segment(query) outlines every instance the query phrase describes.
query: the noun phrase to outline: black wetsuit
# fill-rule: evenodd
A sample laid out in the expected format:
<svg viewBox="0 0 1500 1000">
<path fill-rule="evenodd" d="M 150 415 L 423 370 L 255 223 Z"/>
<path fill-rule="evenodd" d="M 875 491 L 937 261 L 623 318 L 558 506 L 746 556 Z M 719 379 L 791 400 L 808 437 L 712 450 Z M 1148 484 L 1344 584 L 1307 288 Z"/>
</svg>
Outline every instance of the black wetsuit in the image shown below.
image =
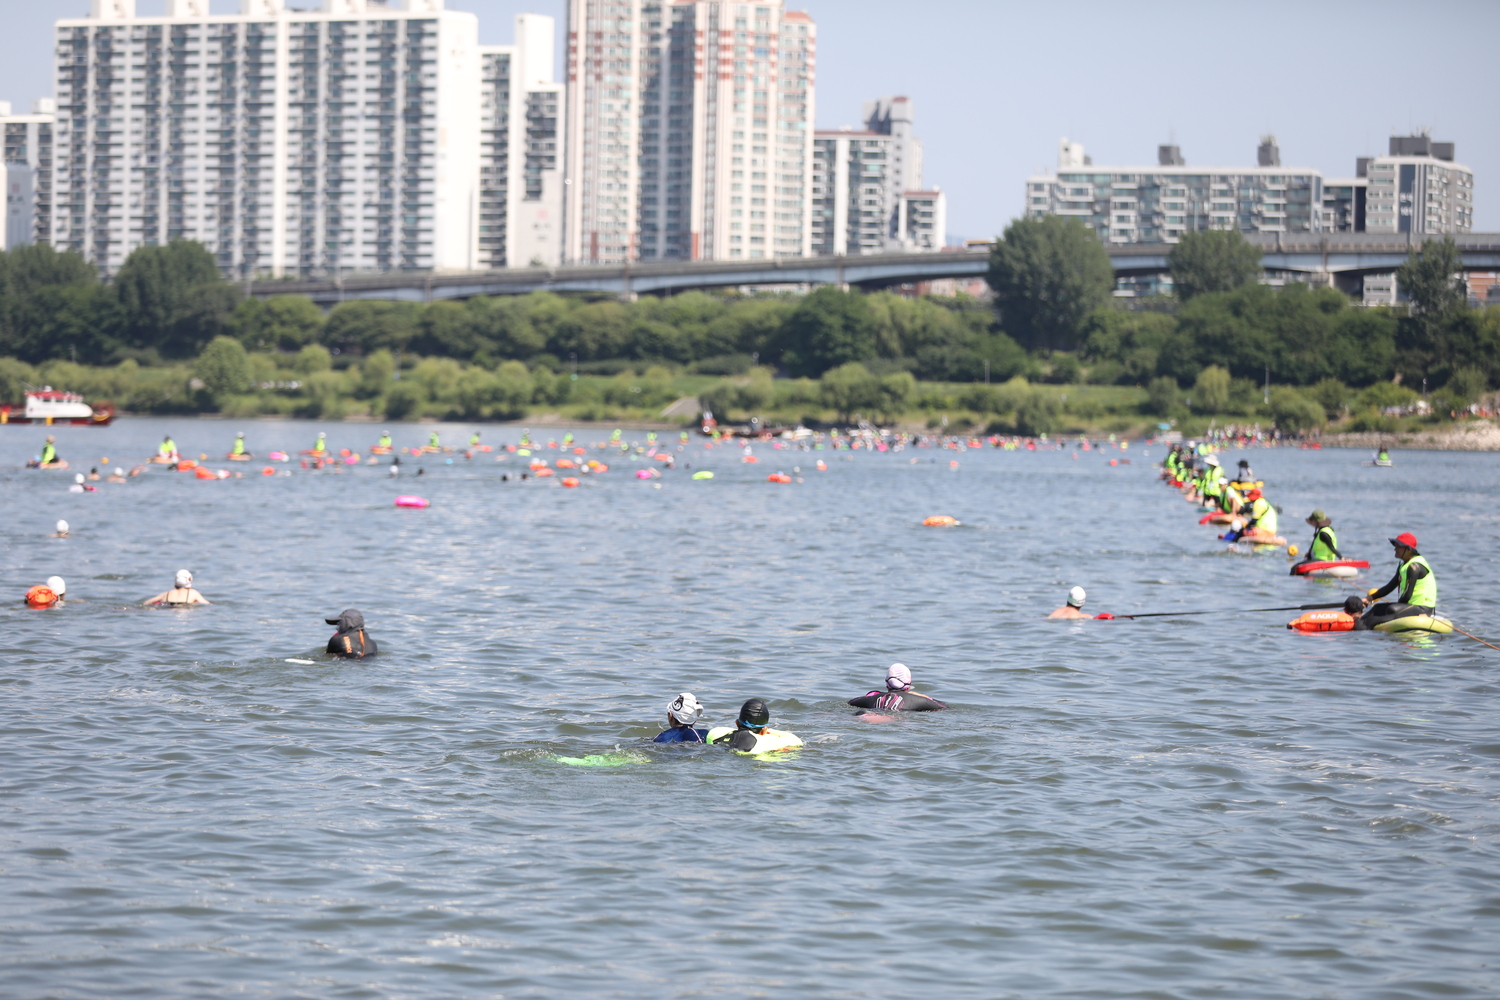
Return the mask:
<svg viewBox="0 0 1500 1000">
<path fill-rule="evenodd" d="M 887 711 L 933 711 L 947 709 L 947 705 L 925 695 L 910 691 L 870 691 L 865 695 L 847 700 L 849 705 L 860 708 Z"/>
<path fill-rule="evenodd" d="M 337 621 L 338 631 L 328 642 L 325 652 L 344 658 L 364 658 L 376 655 L 378 648 L 374 639 L 365 631 L 363 616 L 357 612 L 342 614 Z"/>
<path fill-rule="evenodd" d="M 1407 617 L 1434 614 L 1436 608 L 1408 603 L 1417 582 L 1428 575 L 1426 566 L 1418 564 L 1409 567 L 1406 587 L 1398 593 L 1396 602 L 1373 604 L 1355 623 L 1356 630 L 1368 630 L 1385 623 Z M 1377 598 L 1385 596 L 1400 587 L 1401 575 L 1399 567 L 1396 575 L 1383 587 L 1376 591 L 1373 596 Z"/>
</svg>

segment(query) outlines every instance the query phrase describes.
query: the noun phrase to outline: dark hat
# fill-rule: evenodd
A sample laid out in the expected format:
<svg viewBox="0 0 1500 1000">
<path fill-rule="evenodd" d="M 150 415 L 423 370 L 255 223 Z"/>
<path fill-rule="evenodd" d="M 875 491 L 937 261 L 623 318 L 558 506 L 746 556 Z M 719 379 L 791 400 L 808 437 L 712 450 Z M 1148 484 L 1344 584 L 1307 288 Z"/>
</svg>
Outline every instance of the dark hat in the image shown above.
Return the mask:
<svg viewBox="0 0 1500 1000">
<path fill-rule="evenodd" d="M 1415 535 L 1409 532 L 1405 532 L 1395 537 L 1388 539 L 1393 546 L 1404 546 L 1414 551 L 1418 551 L 1418 541 Z"/>
<path fill-rule="evenodd" d="M 1306 519 L 1306 523 L 1316 527 L 1325 527 L 1331 525 L 1331 521 L 1323 510 L 1319 509 L 1315 509 Z"/>
<path fill-rule="evenodd" d="M 325 619 L 326 623 L 337 626 L 341 631 L 347 631 L 353 629 L 359 629 L 364 627 L 363 613 L 356 609 L 346 609 L 336 618 Z"/>
</svg>

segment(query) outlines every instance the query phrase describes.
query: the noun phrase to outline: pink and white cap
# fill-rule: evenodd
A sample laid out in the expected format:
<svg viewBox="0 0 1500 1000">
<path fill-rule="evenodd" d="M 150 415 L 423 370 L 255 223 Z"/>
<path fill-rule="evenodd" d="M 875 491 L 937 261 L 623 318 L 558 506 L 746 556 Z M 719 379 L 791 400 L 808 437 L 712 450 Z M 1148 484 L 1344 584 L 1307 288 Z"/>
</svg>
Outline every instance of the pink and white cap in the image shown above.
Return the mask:
<svg viewBox="0 0 1500 1000">
<path fill-rule="evenodd" d="M 909 690 L 912 685 L 912 677 L 909 668 L 900 662 L 892 664 L 887 670 L 886 681 L 888 690 L 895 691 L 902 691 Z"/>
</svg>

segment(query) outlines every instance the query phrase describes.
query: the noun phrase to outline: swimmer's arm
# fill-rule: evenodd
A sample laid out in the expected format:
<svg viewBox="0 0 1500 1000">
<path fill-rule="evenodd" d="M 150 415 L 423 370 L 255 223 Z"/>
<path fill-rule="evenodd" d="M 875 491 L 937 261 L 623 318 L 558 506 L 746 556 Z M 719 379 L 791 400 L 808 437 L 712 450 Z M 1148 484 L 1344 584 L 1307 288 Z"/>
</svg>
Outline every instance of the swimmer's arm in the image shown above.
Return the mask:
<svg viewBox="0 0 1500 1000">
<path fill-rule="evenodd" d="M 167 591 L 157 595 L 142 602 L 145 605 L 159 604 L 165 602 L 171 591 Z"/>
<path fill-rule="evenodd" d="M 1400 580 L 1399 570 L 1387 584 L 1369 595 L 1371 599 L 1378 600 L 1393 592 L 1398 587 Z"/>
<path fill-rule="evenodd" d="M 192 589 L 189 603 L 206 605 L 211 603 L 198 592 Z"/>
<path fill-rule="evenodd" d="M 753 751 L 759 740 L 755 733 L 747 729 L 740 729 L 730 736 L 728 743 L 730 749 L 742 752 Z"/>
<path fill-rule="evenodd" d="M 846 702 L 853 707 L 866 708 L 872 708 L 876 707 L 876 696 L 868 695 L 869 694 L 849 699 Z"/>
</svg>

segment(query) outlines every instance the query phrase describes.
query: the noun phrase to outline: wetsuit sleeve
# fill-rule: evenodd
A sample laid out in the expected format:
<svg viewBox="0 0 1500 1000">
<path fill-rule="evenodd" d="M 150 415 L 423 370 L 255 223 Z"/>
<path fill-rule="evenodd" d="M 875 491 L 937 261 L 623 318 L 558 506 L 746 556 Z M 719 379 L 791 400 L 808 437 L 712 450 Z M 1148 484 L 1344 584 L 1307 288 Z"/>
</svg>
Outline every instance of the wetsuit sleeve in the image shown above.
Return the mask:
<svg viewBox="0 0 1500 1000">
<path fill-rule="evenodd" d="M 364 637 L 365 641 L 365 656 L 371 656 L 376 655 L 378 651 L 378 646 L 373 638 L 367 632 Z"/>
<path fill-rule="evenodd" d="M 730 749 L 742 752 L 753 751 L 758 742 L 758 738 L 755 733 L 747 729 L 739 729 L 729 738 L 728 743 Z"/>
<path fill-rule="evenodd" d="M 924 695 L 908 693 L 902 696 L 901 710 L 914 712 L 943 710 L 949 708 L 946 704 Z"/>
<path fill-rule="evenodd" d="M 1398 571 L 1388 583 L 1369 596 L 1377 600 L 1384 597 L 1396 589 L 1399 584 L 1400 576 Z"/>
<path fill-rule="evenodd" d="M 876 703 L 877 695 L 871 693 L 854 698 L 848 699 L 847 703 L 854 707 L 864 708 L 868 709 L 877 707 Z"/>
<path fill-rule="evenodd" d="M 344 649 L 341 635 L 337 634 L 329 639 L 325 651 L 330 654 L 339 655 L 344 655 Z"/>
<path fill-rule="evenodd" d="M 1409 566 L 1407 577 L 1407 584 L 1398 597 L 1398 602 L 1409 604 L 1417 581 L 1427 576 L 1427 568 L 1420 565 Z"/>
<path fill-rule="evenodd" d="M 1329 529 L 1325 528 L 1319 528 L 1317 534 L 1318 538 L 1322 539 L 1324 543 L 1330 550 L 1336 559 L 1343 559 L 1342 555 L 1338 549 L 1326 535 Z"/>
</svg>

